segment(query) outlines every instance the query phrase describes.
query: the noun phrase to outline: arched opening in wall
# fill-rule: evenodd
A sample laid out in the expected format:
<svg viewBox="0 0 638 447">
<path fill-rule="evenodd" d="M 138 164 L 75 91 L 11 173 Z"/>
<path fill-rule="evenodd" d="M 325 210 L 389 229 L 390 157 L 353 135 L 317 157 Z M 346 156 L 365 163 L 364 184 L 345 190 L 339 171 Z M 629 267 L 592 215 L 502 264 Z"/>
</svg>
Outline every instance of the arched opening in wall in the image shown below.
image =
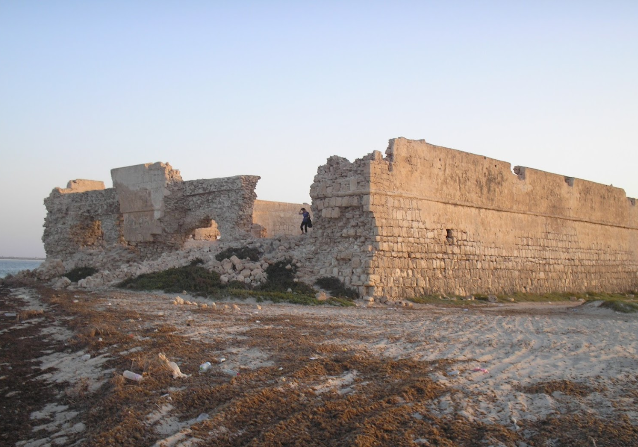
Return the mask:
<svg viewBox="0 0 638 447">
<path fill-rule="evenodd" d="M 446 242 L 452 245 L 455 243 L 455 239 L 454 230 L 450 229 L 446 229 Z"/>
<path fill-rule="evenodd" d="M 214 220 L 210 220 L 209 226 L 195 229 L 192 236 L 192 239 L 198 241 L 215 241 L 221 238 L 221 234 L 216 223 Z"/>
</svg>

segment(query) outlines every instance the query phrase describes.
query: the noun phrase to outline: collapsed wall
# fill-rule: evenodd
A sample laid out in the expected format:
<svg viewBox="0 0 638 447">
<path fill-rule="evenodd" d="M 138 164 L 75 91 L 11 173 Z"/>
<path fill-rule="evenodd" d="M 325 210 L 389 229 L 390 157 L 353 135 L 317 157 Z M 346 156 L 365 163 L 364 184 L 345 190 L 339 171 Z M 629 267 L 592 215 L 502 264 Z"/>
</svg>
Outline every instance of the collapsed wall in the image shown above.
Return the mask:
<svg viewBox="0 0 638 447">
<path fill-rule="evenodd" d="M 196 235 L 200 238 L 214 240 L 218 238 L 233 239 L 249 237 L 252 227 L 252 210 L 256 195 L 254 191 L 259 176 L 239 176 L 224 178 L 187 181 L 182 181 L 179 171 L 164 163 L 150 163 L 111 170 L 114 188 L 105 189 L 102 182 L 83 180 L 71 181 L 66 189 L 55 188 L 44 202 L 47 210 L 43 240 L 47 257 L 60 259 L 69 263 L 86 262 L 87 258 L 103 256 L 105 252 L 116 253 L 125 260 L 156 258 L 165 252 L 181 249 L 187 240 Z"/>
<path fill-rule="evenodd" d="M 573 291 L 624 291 L 638 288 L 638 210 L 634 199 L 627 198 L 622 189 L 517 166 L 513 174 L 510 164 L 485 157 L 401 138 L 391 140 L 385 158 L 377 151 L 352 163 L 334 156 L 319 170 L 311 189 L 317 233 L 324 251 L 335 256 L 322 270 L 338 277 L 367 295 L 395 298 L 437 293 L 469 294 L 478 293 Z"/>
</svg>

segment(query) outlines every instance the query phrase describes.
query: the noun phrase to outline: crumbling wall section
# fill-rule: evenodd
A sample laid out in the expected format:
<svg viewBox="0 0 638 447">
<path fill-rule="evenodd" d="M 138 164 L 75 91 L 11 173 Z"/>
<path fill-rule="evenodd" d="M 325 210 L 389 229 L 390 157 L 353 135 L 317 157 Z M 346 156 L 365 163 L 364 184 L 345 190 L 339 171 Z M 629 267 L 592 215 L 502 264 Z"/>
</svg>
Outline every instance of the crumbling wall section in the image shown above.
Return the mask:
<svg viewBox="0 0 638 447">
<path fill-rule="evenodd" d="M 117 196 L 114 189 L 93 190 L 78 192 L 55 188 L 44 201 L 47 212 L 44 224 L 43 242 L 48 257 L 60 259 L 68 259 L 81 250 L 101 250 L 110 245 L 120 243 L 122 239 L 121 226 L 121 218 Z"/>
<path fill-rule="evenodd" d="M 225 178 L 189 181 L 174 187 L 175 197 L 181 197 L 177 203 L 171 203 L 171 210 L 176 210 L 183 206 L 184 210 L 184 216 L 181 222 L 181 233 L 190 234 L 195 228 L 200 228 L 212 220 L 216 222 L 222 239 L 232 239 L 249 237 L 253 221 L 252 210 L 256 197 L 255 188 L 260 176 L 253 176 L 244 175 Z"/>
<path fill-rule="evenodd" d="M 97 262 L 101 259 L 112 259 L 110 254 L 122 252 L 122 248 L 126 249 L 126 258 L 146 259 L 159 257 L 166 252 L 182 249 L 187 240 L 197 237 L 216 241 L 217 234 L 226 239 L 249 239 L 253 221 L 252 213 L 258 176 L 239 176 L 206 180 L 182 181 L 179 172 L 166 163 L 149 163 L 142 165 L 131 166 L 111 170 L 114 187 L 105 191 L 103 183 L 83 180 L 69 182 L 67 189 L 56 188 L 45 201 L 47 213 L 43 238 L 47 257 L 65 260 L 78 259 L 78 253 L 92 249 L 91 262 Z M 100 259 L 99 251 L 106 252 Z"/>
<path fill-rule="evenodd" d="M 370 163 L 377 159 L 383 159 L 379 151 L 351 163 L 345 158 L 334 156 L 328 159 L 327 164 L 319 167 L 310 191 L 312 200 L 313 230 L 313 237 L 317 252 L 315 263 L 318 276 L 336 276 L 348 286 L 362 289 L 367 284 L 374 251 L 374 238 L 375 226 L 374 217 L 369 208 L 370 188 Z"/>
</svg>

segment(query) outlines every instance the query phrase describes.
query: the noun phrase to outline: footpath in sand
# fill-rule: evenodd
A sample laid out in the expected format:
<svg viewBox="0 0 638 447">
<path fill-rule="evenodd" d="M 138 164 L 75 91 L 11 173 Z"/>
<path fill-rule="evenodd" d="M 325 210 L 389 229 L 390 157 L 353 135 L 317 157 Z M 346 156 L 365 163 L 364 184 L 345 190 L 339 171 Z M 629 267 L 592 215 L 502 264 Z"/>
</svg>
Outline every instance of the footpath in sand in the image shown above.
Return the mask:
<svg viewBox="0 0 638 447">
<path fill-rule="evenodd" d="M 94 293 L 4 287 L 0 289 L 0 445 L 173 446 L 219 445 L 240 446 L 358 446 L 638 446 L 638 316 L 599 309 L 594 303 L 489 305 L 448 308 L 436 305 L 415 305 L 413 309 L 381 305 L 346 308 L 223 301 L 213 306 L 210 300 L 180 295 L 195 304 L 173 304 L 176 295 L 137 293 L 108 290 Z M 141 381 L 126 380 L 122 375 L 125 370 L 143 375 Z M 168 362 L 178 365 L 183 377 L 174 378 Z M 199 366 L 211 361 L 211 369 L 200 374 Z"/>
</svg>

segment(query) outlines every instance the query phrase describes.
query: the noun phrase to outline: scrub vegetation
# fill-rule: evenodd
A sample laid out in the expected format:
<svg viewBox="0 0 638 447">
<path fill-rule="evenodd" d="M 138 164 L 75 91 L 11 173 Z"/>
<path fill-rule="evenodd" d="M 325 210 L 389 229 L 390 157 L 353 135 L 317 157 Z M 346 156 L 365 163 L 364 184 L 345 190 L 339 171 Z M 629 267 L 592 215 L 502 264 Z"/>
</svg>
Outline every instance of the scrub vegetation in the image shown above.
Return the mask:
<svg viewBox="0 0 638 447">
<path fill-rule="evenodd" d="M 169 293 L 181 293 L 185 292 L 193 295 L 215 299 L 234 298 L 245 299 L 252 298 L 259 302 L 268 301 L 276 303 L 283 302 L 296 304 L 313 305 L 326 304 L 338 306 L 353 306 L 352 301 L 339 296 L 330 298 L 325 301 L 320 301 L 315 298 L 316 291 L 309 285 L 300 281 L 295 281 L 297 265 L 288 259 L 269 265 L 266 271 L 269 280 L 257 287 L 252 288 L 247 284 L 237 281 L 233 281 L 223 284 L 218 273 L 200 266 L 196 259 L 189 265 L 141 275 L 121 282 L 118 287 L 131 290 L 142 291 L 160 290 Z"/>
<path fill-rule="evenodd" d="M 321 277 L 314 283 L 319 287 L 331 293 L 332 296 L 350 299 L 354 299 L 358 298 L 359 294 L 355 289 L 346 287 L 342 281 L 335 277 Z"/>
</svg>

